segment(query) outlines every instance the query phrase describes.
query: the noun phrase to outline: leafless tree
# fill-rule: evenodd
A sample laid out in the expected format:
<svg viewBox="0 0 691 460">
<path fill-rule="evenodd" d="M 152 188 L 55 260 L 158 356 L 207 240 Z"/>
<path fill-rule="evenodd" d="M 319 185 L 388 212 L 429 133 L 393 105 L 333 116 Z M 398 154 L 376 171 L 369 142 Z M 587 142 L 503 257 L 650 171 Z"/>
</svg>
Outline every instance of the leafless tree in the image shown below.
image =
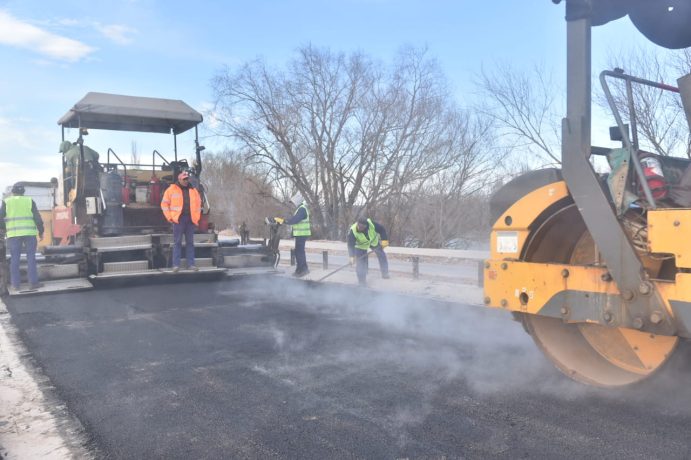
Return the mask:
<svg viewBox="0 0 691 460">
<path fill-rule="evenodd" d="M 141 164 L 141 159 L 139 154 L 137 142 L 135 141 L 131 141 L 131 163 L 137 165 Z"/>
<path fill-rule="evenodd" d="M 629 107 L 625 83 L 621 80 L 608 79 L 616 108 L 631 126 L 632 114 L 635 114 L 637 133 L 641 148 L 663 155 L 690 154 L 690 147 L 689 129 L 679 97 L 676 93 L 636 83 L 632 84 L 633 104 L 633 112 Z M 610 54 L 608 60 L 610 69 L 618 68 L 630 75 L 656 82 L 666 82 L 674 86 L 676 78 L 691 71 L 691 62 L 688 51 L 659 53 L 643 48 L 636 48 L 627 53 L 618 52 Z M 596 101 L 611 114 L 611 108 L 603 95 Z"/>
<path fill-rule="evenodd" d="M 559 104 L 563 92 L 556 89 L 551 76 L 542 66 L 536 66 L 529 72 L 522 72 L 506 64 L 497 64 L 491 71 L 483 68 L 476 82 L 480 99 L 477 110 L 494 120 L 506 146 L 510 145 L 520 157 L 518 161 L 525 162 L 526 158 L 534 158 L 544 163 L 560 164 L 560 123 L 564 113 Z"/>
<path fill-rule="evenodd" d="M 492 154 L 492 150 L 480 143 L 470 150 L 464 142 L 471 136 L 469 118 L 454 104 L 439 66 L 424 50 L 404 48 L 390 68 L 375 62 L 360 53 L 346 55 L 308 46 L 300 49 L 285 71 L 271 69 L 262 61 L 251 62 L 234 71 L 227 69 L 215 76 L 213 83 L 217 101 L 216 113 L 222 127 L 219 133 L 235 139 L 250 163 L 256 165 L 278 186 L 288 192 L 296 190 L 302 193 L 309 205 L 317 233 L 330 238 L 343 238 L 350 223 L 360 214 L 378 212 L 385 208 L 399 210 L 387 217 L 388 225 L 394 229 L 406 221 L 402 204 L 420 192 L 435 178 L 452 176 L 451 171 L 464 172 L 463 165 Z"/>
<path fill-rule="evenodd" d="M 451 240 L 489 227 L 486 218 L 475 212 L 472 203 L 478 203 L 478 198 L 487 198 L 487 192 L 501 176 L 497 174 L 497 166 L 507 154 L 495 141 L 492 126 L 488 119 L 465 114 L 456 120 L 458 137 L 455 141 L 461 153 L 447 168 L 427 180 L 413 193 L 406 193 L 392 196 L 386 204 L 377 210 L 378 214 L 386 216 L 384 220 L 398 240 L 415 239 L 424 247 L 442 247 Z"/>
<path fill-rule="evenodd" d="M 284 211 L 282 204 L 273 194 L 273 188 L 265 178 L 249 169 L 233 151 L 226 151 L 219 154 L 205 154 L 203 160 L 203 171 L 202 182 L 205 188 L 211 207 L 211 220 L 218 229 L 231 228 L 236 230 L 244 221 L 252 236 L 264 236 L 265 230 L 264 217 L 281 215 Z"/>
</svg>

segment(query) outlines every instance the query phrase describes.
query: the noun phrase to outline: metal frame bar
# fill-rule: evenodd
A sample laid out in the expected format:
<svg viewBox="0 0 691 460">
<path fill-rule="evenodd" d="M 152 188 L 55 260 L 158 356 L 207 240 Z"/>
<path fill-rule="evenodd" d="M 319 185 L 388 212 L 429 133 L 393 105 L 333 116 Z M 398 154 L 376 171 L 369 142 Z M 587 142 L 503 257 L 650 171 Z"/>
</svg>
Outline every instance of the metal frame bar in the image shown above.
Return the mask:
<svg viewBox="0 0 691 460">
<path fill-rule="evenodd" d="M 645 197 L 652 209 L 656 209 L 657 205 L 655 200 L 645 178 L 644 174 L 638 153 L 638 140 L 636 123 L 633 108 L 633 98 L 630 79 L 623 78 L 626 82 L 627 97 L 629 108 L 631 127 L 633 136 L 633 140 L 629 138 L 629 131 L 624 129 L 624 124 L 609 87 L 606 81 L 606 76 L 613 76 L 620 79 L 622 75 L 609 71 L 603 71 L 600 75 L 600 81 L 607 100 L 618 127 L 620 131 L 625 148 L 629 151 L 631 158 L 639 183 L 643 190 Z"/>
<path fill-rule="evenodd" d="M 657 204 L 646 180 L 638 153 L 639 147 L 636 116 L 633 97 L 632 83 L 636 83 L 668 91 L 679 93 L 679 89 L 672 86 L 632 76 L 616 71 L 604 71 L 600 73 L 599 79 L 609 105 L 611 109 L 621 133 L 624 145 L 630 152 L 639 183 L 644 192 L 646 198 L 652 209 L 657 209 Z M 626 84 L 627 99 L 627 103 L 629 107 L 629 116 L 631 127 L 631 139 L 627 130 L 624 129 L 624 124 L 620 113 L 606 79 L 608 77 L 624 80 Z"/>
<path fill-rule="evenodd" d="M 610 312 L 605 306 L 602 310 L 603 317 L 607 313 L 607 324 L 632 328 L 643 322 L 650 330 L 660 334 L 674 335 L 675 328 L 664 307 L 664 301 L 648 280 L 647 274 L 626 233 L 617 218 L 602 188 L 599 180 L 589 160 L 591 143 L 591 19 L 586 18 L 567 21 L 567 116 L 562 122 L 562 173 L 571 194 L 599 250 L 604 257 L 608 269 L 616 283 L 624 301 L 625 308 Z M 657 324 L 649 325 L 652 312 L 657 312 L 663 316 L 663 320 Z"/>
</svg>

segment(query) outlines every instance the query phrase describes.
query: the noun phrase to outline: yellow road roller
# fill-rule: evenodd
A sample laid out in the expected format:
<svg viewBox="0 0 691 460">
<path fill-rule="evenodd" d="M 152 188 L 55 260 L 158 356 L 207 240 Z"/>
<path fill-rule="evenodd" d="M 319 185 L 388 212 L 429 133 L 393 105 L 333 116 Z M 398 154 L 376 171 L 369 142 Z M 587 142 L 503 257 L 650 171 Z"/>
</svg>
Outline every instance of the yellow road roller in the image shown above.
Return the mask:
<svg viewBox="0 0 691 460">
<path fill-rule="evenodd" d="M 591 28 L 628 16 L 639 31 L 657 45 L 670 49 L 691 47 L 691 2 L 684 0 L 553 0 L 554 4 L 564 3 L 567 33 L 567 113 L 562 122 L 562 168 L 536 170 L 520 176 L 505 185 L 491 199 L 491 255 L 484 265 L 484 304 L 512 312 L 548 358 L 567 376 L 584 383 L 605 387 L 619 387 L 642 381 L 660 369 L 674 352 L 680 340 L 691 338 L 691 160 L 645 152 L 639 145 L 634 97 L 636 85 L 645 85 L 680 98 L 688 119 L 691 112 L 691 75 L 680 78 L 676 87 L 627 75 L 620 69 L 600 73 L 599 81 L 610 104 L 616 126 L 609 129 L 612 139 L 621 142 L 621 148 L 604 148 L 591 145 Z M 623 109 L 613 98 L 613 82 L 625 90 L 629 106 Z M 604 156 L 611 167 L 608 174 L 598 174 L 592 165 L 595 156 Z"/>
</svg>

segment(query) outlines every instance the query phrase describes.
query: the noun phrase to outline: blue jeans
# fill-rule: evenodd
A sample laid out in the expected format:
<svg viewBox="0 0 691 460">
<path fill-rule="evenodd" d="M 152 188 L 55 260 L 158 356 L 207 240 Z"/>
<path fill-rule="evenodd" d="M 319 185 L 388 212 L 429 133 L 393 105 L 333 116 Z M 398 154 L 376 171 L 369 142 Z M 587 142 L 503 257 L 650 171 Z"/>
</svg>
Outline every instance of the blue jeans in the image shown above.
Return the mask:
<svg viewBox="0 0 691 460">
<path fill-rule="evenodd" d="M 177 224 L 173 223 L 173 232 L 174 242 L 172 254 L 172 265 L 179 268 L 181 259 L 182 239 L 184 234 L 185 239 L 187 267 L 195 266 L 194 239 L 195 225 L 192 223 L 190 215 L 181 215 Z"/>
<path fill-rule="evenodd" d="M 306 259 L 305 244 L 308 237 L 306 236 L 295 236 L 295 250 L 294 250 L 296 262 L 296 272 L 302 273 L 308 270 L 308 267 Z"/>
<path fill-rule="evenodd" d="M 13 287 L 18 288 L 21 280 L 19 267 L 22 249 L 23 245 L 27 253 L 28 273 L 29 283 L 33 285 L 38 284 L 38 277 L 35 257 L 37 246 L 37 236 L 20 236 L 7 238 L 7 244 L 9 248 L 11 257 L 10 268 L 10 280 Z"/>
<path fill-rule="evenodd" d="M 359 284 L 363 285 L 365 284 L 368 270 L 368 261 L 367 250 L 355 248 L 354 252 L 354 256 L 356 259 L 356 271 Z M 377 255 L 381 274 L 384 275 L 388 275 L 388 259 L 381 245 L 369 248 Z"/>
</svg>

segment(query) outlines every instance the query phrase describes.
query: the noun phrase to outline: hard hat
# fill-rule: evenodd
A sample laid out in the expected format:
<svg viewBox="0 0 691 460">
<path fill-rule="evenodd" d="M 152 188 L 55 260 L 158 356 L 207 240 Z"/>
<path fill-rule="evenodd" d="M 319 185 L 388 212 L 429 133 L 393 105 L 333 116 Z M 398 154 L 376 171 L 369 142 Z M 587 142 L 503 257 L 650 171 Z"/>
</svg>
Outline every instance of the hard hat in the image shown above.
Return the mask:
<svg viewBox="0 0 691 460">
<path fill-rule="evenodd" d="M 24 195 L 25 191 L 25 187 L 21 184 L 18 183 L 13 185 L 11 192 L 14 195 Z"/>
<path fill-rule="evenodd" d="M 189 178 L 189 174 L 187 171 L 183 171 L 178 174 L 178 181 Z"/>
<path fill-rule="evenodd" d="M 304 200 L 301 194 L 302 193 L 297 192 L 291 199 L 290 201 L 296 206 L 298 206 L 303 203 Z"/>
</svg>

